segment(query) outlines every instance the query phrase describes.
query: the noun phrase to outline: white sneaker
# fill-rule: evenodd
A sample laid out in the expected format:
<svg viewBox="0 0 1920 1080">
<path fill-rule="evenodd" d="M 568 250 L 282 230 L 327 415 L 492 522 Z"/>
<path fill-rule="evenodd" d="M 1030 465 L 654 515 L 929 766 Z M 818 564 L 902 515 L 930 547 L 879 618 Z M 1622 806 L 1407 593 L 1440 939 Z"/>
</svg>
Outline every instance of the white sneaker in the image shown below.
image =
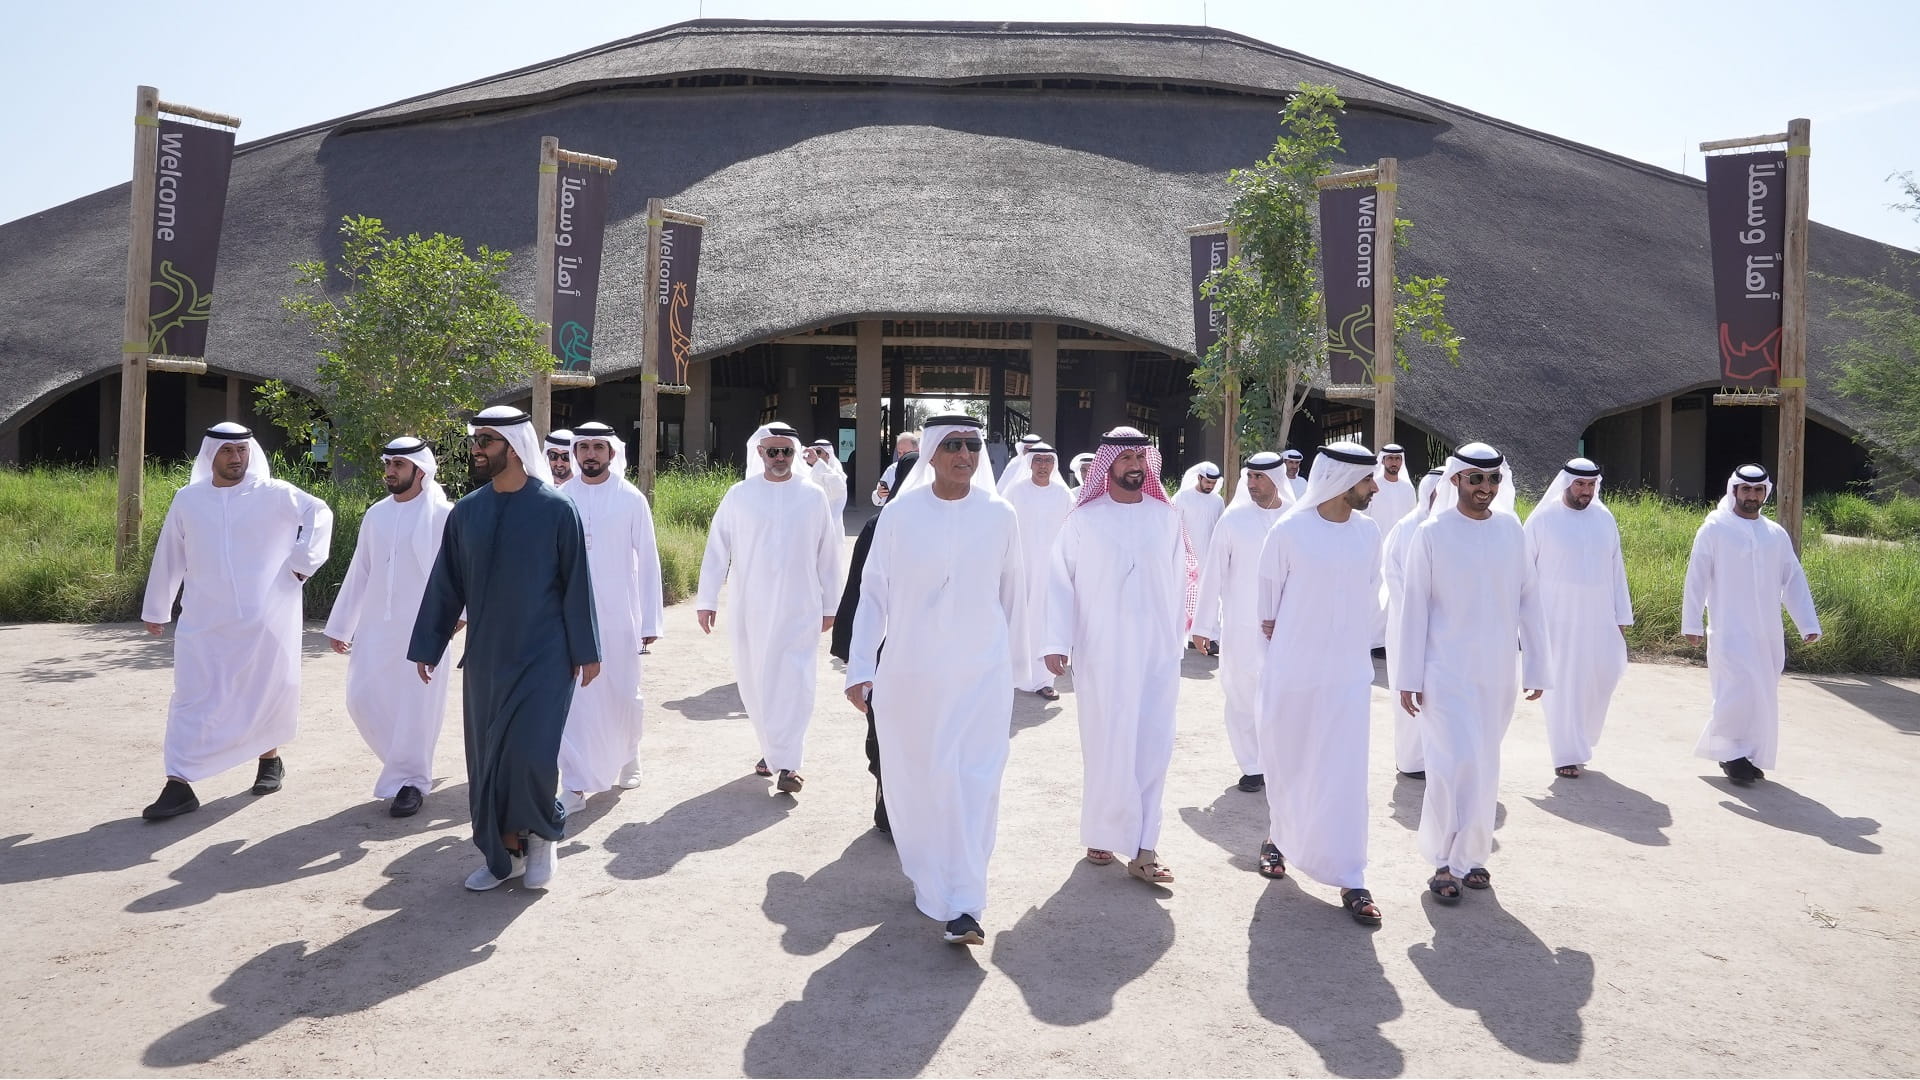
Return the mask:
<svg viewBox="0 0 1920 1080">
<path fill-rule="evenodd" d="M 641 766 L 637 756 L 624 766 L 617 781 L 617 786 L 623 789 L 635 789 L 641 784 Z"/>
<path fill-rule="evenodd" d="M 557 845 L 536 835 L 529 834 L 526 839 L 527 853 L 524 883 L 526 887 L 537 889 L 545 888 L 554 876 L 557 863 Z"/>
<path fill-rule="evenodd" d="M 584 812 L 586 808 L 586 798 L 583 792 L 563 790 L 560 795 L 560 802 L 562 807 L 568 815 L 572 815 Z"/>
<path fill-rule="evenodd" d="M 511 855 L 511 868 L 507 878 L 496 878 L 484 864 L 467 877 L 464 883 L 466 889 L 473 891 L 487 891 L 495 888 L 509 880 L 521 877 L 527 873 L 527 859 L 520 855 Z"/>
</svg>

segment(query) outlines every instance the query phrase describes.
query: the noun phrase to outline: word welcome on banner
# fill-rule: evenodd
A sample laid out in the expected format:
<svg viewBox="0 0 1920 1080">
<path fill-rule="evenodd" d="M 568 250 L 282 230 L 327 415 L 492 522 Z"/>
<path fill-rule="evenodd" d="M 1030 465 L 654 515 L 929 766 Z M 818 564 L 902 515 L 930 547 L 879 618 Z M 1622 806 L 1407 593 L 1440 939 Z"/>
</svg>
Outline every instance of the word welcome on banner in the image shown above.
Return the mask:
<svg viewBox="0 0 1920 1080">
<path fill-rule="evenodd" d="M 1225 334 L 1225 314 L 1201 294 L 1201 286 L 1211 273 L 1225 266 L 1229 256 L 1228 235 L 1224 232 L 1190 236 L 1192 295 L 1195 329 L 1196 354 L 1203 358 Z"/>
<path fill-rule="evenodd" d="M 660 225 L 659 262 L 655 270 L 654 293 L 656 316 L 654 331 L 660 344 L 658 354 L 661 381 L 678 386 L 686 386 L 690 361 L 699 254 L 703 229 L 697 225 L 666 219 Z"/>
<path fill-rule="evenodd" d="M 1329 380 L 1333 385 L 1357 385 L 1371 381 L 1376 365 L 1375 289 L 1375 256 L 1379 244 L 1391 242 L 1390 228 L 1383 238 L 1378 215 L 1378 191 L 1374 185 L 1323 188 L 1319 194 L 1323 295 L 1328 338 Z"/>
<path fill-rule="evenodd" d="M 155 197 L 152 219 L 153 241 L 150 261 L 147 353 L 164 356 L 204 358 L 212 305 L 214 281 L 235 137 L 234 131 L 160 119 L 158 126 Z"/>
<path fill-rule="evenodd" d="M 1778 150 L 1707 157 L 1706 162 L 1707 197 L 1721 383 L 1726 386 L 1776 386 L 1780 365 L 1786 225 L 1786 154 Z"/>
<path fill-rule="evenodd" d="M 559 371 L 584 375 L 590 372 L 597 300 L 612 172 L 571 161 L 560 164 L 556 197 L 552 315 L 552 347 Z"/>
</svg>

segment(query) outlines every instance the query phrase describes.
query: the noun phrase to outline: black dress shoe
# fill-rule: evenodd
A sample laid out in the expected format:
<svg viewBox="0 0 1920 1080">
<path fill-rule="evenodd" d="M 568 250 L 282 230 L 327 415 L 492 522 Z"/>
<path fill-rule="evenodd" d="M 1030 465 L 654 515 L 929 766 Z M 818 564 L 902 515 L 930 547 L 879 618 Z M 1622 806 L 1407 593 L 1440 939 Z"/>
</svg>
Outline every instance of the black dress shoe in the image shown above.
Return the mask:
<svg viewBox="0 0 1920 1080">
<path fill-rule="evenodd" d="M 1265 787 L 1264 774 L 1245 774 L 1240 777 L 1237 785 L 1239 790 L 1245 792 L 1259 792 Z"/>
<path fill-rule="evenodd" d="M 1407 779 L 1424 781 L 1426 778 L 1426 773 L 1423 769 L 1418 771 L 1399 771 L 1399 777 Z"/>
<path fill-rule="evenodd" d="M 1723 771 L 1734 784 L 1744 786 L 1762 778 L 1763 774 L 1745 757 L 1719 763 Z"/>
<path fill-rule="evenodd" d="M 200 803 L 189 784 L 178 780 L 168 779 L 160 795 L 154 803 L 144 808 L 142 815 L 146 820 L 157 821 L 181 815 L 199 809 Z"/>
<path fill-rule="evenodd" d="M 876 786 L 873 820 L 875 829 L 881 833 L 890 836 L 891 832 L 889 819 L 883 795 L 883 788 L 881 783 L 877 781 Z"/>
<path fill-rule="evenodd" d="M 943 930 L 943 939 L 946 943 L 970 946 L 984 944 L 985 935 L 977 920 L 970 915 L 964 914 L 948 922 Z"/>
<path fill-rule="evenodd" d="M 416 787 L 410 785 L 402 787 L 390 803 L 389 812 L 392 817 L 401 818 L 413 816 L 420 810 L 423 802 L 423 793 Z"/>
<path fill-rule="evenodd" d="M 255 782 L 251 790 L 255 796 L 276 792 L 281 789 L 285 770 L 283 760 L 277 755 L 271 758 L 260 758 Z"/>
</svg>

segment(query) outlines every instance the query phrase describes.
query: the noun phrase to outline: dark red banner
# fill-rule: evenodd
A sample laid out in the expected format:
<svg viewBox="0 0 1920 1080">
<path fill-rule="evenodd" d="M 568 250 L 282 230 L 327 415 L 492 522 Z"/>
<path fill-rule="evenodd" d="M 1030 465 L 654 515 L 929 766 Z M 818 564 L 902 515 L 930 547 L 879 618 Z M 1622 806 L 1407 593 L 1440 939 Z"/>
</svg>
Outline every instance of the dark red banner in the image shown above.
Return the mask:
<svg viewBox="0 0 1920 1080">
<path fill-rule="evenodd" d="M 655 328 L 660 343 L 658 354 L 661 382 L 678 386 L 686 386 L 690 359 L 698 265 L 702 234 L 702 227 L 666 219 L 661 226 L 659 261 L 655 274 L 654 293 L 657 310 Z"/>
<path fill-rule="evenodd" d="M 1375 255 L 1381 234 L 1377 217 L 1378 195 L 1374 185 L 1326 188 L 1319 193 L 1322 273 L 1330 384 L 1347 386 L 1371 383 L 1375 368 L 1376 350 L 1374 309 Z"/>
<path fill-rule="evenodd" d="M 554 292 L 552 299 L 552 347 L 559 371 L 583 374 L 590 372 L 596 307 L 612 173 L 575 162 L 563 162 L 559 167 L 554 242 L 555 261 Z"/>
<path fill-rule="evenodd" d="M 1777 150 L 1706 158 L 1707 197 L 1721 381 L 1723 385 L 1770 387 L 1777 385 L 1783 305 L 1786 155 Z"/>
<path fill-rule="evenodd" d="M 216 267 L 235 137 L 231 129 L 198 126 L 170 119 L 159 120 L 150 280 L 147 351 L 154 355 L 204 358 Z"/>
<path fill-rule="evenodd" d="M 1225 315 L 1201 294 L 1201 285 L 1212 272 L 1226 266 L 1229 248 L 1227 234 L 1223 232 L 1190 236 L 1192 295 L 1196 339 L 1196 355 L 1203 359 L 1225 333 Z"/>
</svg>

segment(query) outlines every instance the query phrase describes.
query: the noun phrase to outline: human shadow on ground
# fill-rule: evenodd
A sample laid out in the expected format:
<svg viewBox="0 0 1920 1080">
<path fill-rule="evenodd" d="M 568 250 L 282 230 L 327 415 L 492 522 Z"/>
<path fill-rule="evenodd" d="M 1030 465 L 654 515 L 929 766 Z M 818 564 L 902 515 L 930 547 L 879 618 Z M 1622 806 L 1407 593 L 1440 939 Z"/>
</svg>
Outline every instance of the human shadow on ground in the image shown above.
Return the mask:
<svg viewBox="0 0 1920 1080">
<path fill-rule="evenodd" d="M 1229 855 L 1228 862 L 1237 868 L 1251 872 L 1257 867 L 1259 849 L 1268 837 L 1268 809 L 1264 792 L 1243 792 L 1235 785 L 1227 787 L 1208 807 L 1181 807 L 1178 812 L 1183 823 L 1196 834 L 1219 847 Z"/>
<path fill-rule="evenodd" d="M 675 805 L 650 822 L 628 822 L 607 835 L 603 845 L 614 857 L 606 869 L 613 877 L 631 880 L 653 878 L 665 873 L 688 856 L 698 852 L 722 850 L 785 819 L 798 803 L 789 795 L 768 795 L 768 779 L 749 774 Z"/>
<path fill-rule="evenodd" d="M 1808 682 L 1897 729 L 1908 734 L 1920 734 L 1920 693 L 1880 678 L 1861 675 L 1809 677 Z"/>
<path fill-rule="evenodd" d="M 939 939 L 940 925 L 914 908 L 912 886 L 901 872 L 892 844 L 872 831 L 854 839 L 837 859 L 806 877 L 786 870 L 769 875 L 762 910 L 769 922 L 785 927 L 780 944 L 790 954 L 805 956 L 824 952 L 838 936 L 878 926 L 810 977 L 799 1001 L 788 1001 L 748 1039 L 742 1069 L 747 1077 L 919 1075 L 957 1024 L 986 976 L 972 949 L 947 945 Z M 860 1025 L 857 1034 L 849 1035 L 849 1022 Z"/>
<path fill-rule="evenodd" d="M 1341 1076 L 1398 1076 L 1405 1068 L 1404 1054 L 1380 1029 L 1404 1013 L 1400 996 L 1386 977 L 1372 933 L 1352 921 L 1343 907 L 1304 892 L 1292 877 L 1268 884 L 1256 906 L 1248 932 L 1248 994 L 1263 1018 L 1291 1029 L 1318 1052 L 1328 1073 Z"/>
<path fill-rule="evenodd" d="M 873 926 L 898 913 L 900 907 L 914 912 L 912 885 L 900 870 L 898 858 L 891 841 L 873 830 L 856 837 L 835 860 L 806 877 L 791 871 L 779 871 L 768 876 L 762 911 L 768 922 L 784 927 L 781 944 L 788 954 L 813 955 L 827 949 L 838 935 Z M 922 928 L 930 934 L 939 928 L 928 919 Z"/>
<path fill-rule="evenodd" d="M 1579 778 L 1556 777 L 1549 787 L 1549 797 L 1528 799 L 1539 809 L 1570 822 L 1608 833 L 1633 843 L 1648 846 L 1667 846 L 1671 840 L 1662 830 L 1673 825 L 1673 816 L 1669 806 L 1639 791 L 1621 784 L 1605 774 L 1591 769 L 1583 769 Z"/>
<path fill-rule="evenodd" d="M 711 688 L 696 695 L 662 702 L 660 708 L 681 713 L 689 720 L 704 721 L 746 718 L 743 702 L 739 694 L 737 683 L 729 683 Z"/>
<path fill-rule="evenodd" d="M 1183 651 L 1180 678 L 1198 681 L 1215 681 L 1218 677 L 1219 657 L 1210 657 L 1196 649 L 1189 647 Z"/>
<path fill-rule="evenodd" d="M 1054 687 L 1063 697 L 1058 701 L 1048 701 L 1031 692 L 1018 690 L 1014 691 L 1011 726 L 1011 734 L 1016 736 L 1026 729 L 1038 726 L 1060 715 L 1064 710 L 1064 699 L 1071 691 L 1071 682 L 1065 678 L 1056 678 Z"/>
<path fill-rule="evenodd" d="M 148 822 L 138 816 L 100 823 L 83 832 L 54 837 L 31 844 L 21 843 L 33 836 L 29 832 L 0 838 L 0 884 L 11 884 L 77 875 L 119 871 L 156 861 L 156 852 L 185 840 L 258 801 L 258 797 L 244 792 L 203 803 L 199 811 L 158 822 Z"/>
<path fill-rule="evenodd" d="M 1822 803 L 1773 780 L 1764 780 L 1749 786 L 1734 785 L 1724 777 L 1703 776 L 1702 780 L 1740 802 L 1723 801 L 1720 805 L 1741 817 L 1783 830 L 1820 838 L 1835 847 L 1863 854 L 1881 854 L 1884 848 L 1865 837 L 1878 833 L 1882 825 L 1876 819 L 1861 817 L 1842 817 Z"/>
<path fill-rule="evenodd" d="M 104 671 L 150 671 L 171 668 L 173 661 L 173 644 L 170 633 L 157 637 L 148 634 L 141 623 L 126 624 L 103 624 L 80 628 L 74 633 L 77 639 L 98 647 L 69 656 L 39 658 L 18 673 L 24 681 L 36 683 L 75 683 L 96 677 Z"/>
<path fill-rule="evenodd" d="M 786 1002 L 748 1038 L 740 1071 L 747 1077 L 872 1077 L 920 1075 L 956 1027 L 987 976 L 972 949 L 942 943 L 937 925 L 897 897 L 878 927 L 810 977 L 799 1000 Z"/>
<path fill-rule="evenodd" d="M 1128 876 L 1121 862 L 1099 868 L 1081 858 L 1060 888 L 1038 908 L 1032 908 L 993 939 L 992 963 L 1018 986 L 1034 1018 L 1055 1026 L 1079 1026 L 1099 1020 L 1111 1014 L 1118 991 L 1148 973 L 1171 948 L 1175 938 L 1174 919 L 1163 903 L 1172 891 Z"/>
<path fill-rule="evenodd" d="M 351 866 L 367 855 L 365 844 L 468 822 L 467 785 L 463 782 L 430 795 L 420 814 L 408 819 L 395 819 L 385 813 L 385 801 L 355 804 L 326 818 L 257 840 L 228 840 L 209 846 L 169 874 L 176 884 L 131 901 L 125 910 L 136 913 L 174 910 L 199 904 L 221 895 L 275 886 Z"/>
<path fill-rule="evenodd" d="M 302 940 L 275 945 L 242 964 L 210 995 L 220 1007 L 167 1033 L 148 1047 L 142 1062 L 153 1069 L 205 1064 L 250 1044 L 300 1019 L 338 1017 L 361 1012 L 488 959 L 504 929 L 543 894 L 514 882 L 488 893 L 466 893 L 460 880 L 479 863 L 476 851 L 466 839 L 443 835 L 400 857 L 383 871 L 390 879 L 365 900 L 366 907 L 395 913 L 314 951 Z"/>
<path fill-rule="evenodd" d="M 557 853 L 563 858 L 589 849 L 590 845 L 579 839 L 584 833 L 619 805 L 626 789 L 616 788 L 610 791 L 597 792 L 588 794 L 585 809 L 567 814 L 563 842 Z"/>
<path fill-rule="evenodd" d="M 1500 904 L 1496 887 L 1489 890 L 1465 890 L 1466 896 L 1453 906 L 1439 904 L 1431 893 L 1422 893 L 1422 907 L 1434 931 L 1433 941 L 1409 947 L 1409 959 L 1439 997 L 1456 1007 L 1478 1013 L 1483 1027 L 1505 1047 L 1534 1061 L 1565 1064 L 1577 1061 L 1585 1038 L 1581 1010 L 1591 999 L 1595 974 L 1593 957 L 1583 951 L 1549 946 Z"/>
</svg>

